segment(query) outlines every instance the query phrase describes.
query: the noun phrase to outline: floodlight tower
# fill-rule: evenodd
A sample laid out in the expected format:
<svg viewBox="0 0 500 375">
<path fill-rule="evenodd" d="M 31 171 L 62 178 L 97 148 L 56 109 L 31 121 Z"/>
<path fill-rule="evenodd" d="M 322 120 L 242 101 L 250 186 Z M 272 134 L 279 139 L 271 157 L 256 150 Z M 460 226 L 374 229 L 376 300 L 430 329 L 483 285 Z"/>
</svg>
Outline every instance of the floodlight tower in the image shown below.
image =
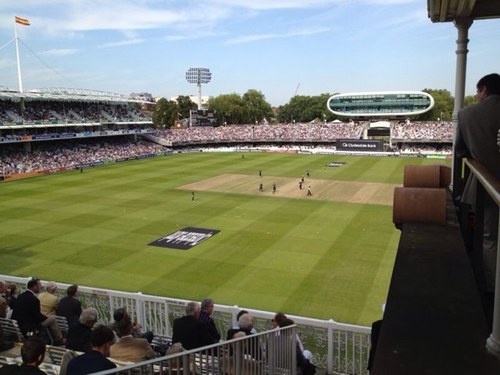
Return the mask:
<svg viewBox="0 0 500 375">
<path fill-rule="evenodd" d="M 202 109 L 201 98 L 201 84 L 205 84 L 210 82 L 212 74 L 208 68 L 190 68 L 186 73 L 186 80 L 190 83 L 197 84 L 198 88 L 198 109 L 200 110 Z"/>
</svg>

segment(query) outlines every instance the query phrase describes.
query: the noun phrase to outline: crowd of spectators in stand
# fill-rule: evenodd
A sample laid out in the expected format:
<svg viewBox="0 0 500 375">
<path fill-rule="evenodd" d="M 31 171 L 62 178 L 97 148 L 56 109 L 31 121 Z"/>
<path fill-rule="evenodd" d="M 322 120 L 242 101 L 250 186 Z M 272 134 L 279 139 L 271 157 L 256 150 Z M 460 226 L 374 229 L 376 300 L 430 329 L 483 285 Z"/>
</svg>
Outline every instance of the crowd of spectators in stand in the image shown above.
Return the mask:
<svg viewBox="0 0 500 375">
<path fill-rule="evenodd" d="M 0 100 L 0 122 L 6 123 L 63 122 L 104 122 L 113 121 L 120 122 L 151 121 L 151 118 L 137 109 L 122 103 L 94 102 L 61 101 L 39 100 L 29 100 L 25 101 L 25 107 L 22 112 L 20 102 L 8 100 Z"/>
<path fill-rule="evenodd" d="M 153 154 L 166 151 L 165 147 L 160 145 L 142 140 L 135 142 L 128 140 L 107 139 L 104 142 L 101 138 L 96 140 L 78 144 L 70 143 L 54 145 L 46 145 L 42 142 L 33 144 L 34 150 L 28 154 L 22 151 L 15 151 L 7 153 L 1 156 L 0 163 L 0 174 L 7 175 L 37 171 L 44 171 L 59 170 L 64 168 L 69 169 L 92 164 L 98 164 L 106 161 L 127 158 L 137 157 L 143 155 Z"/>
<path fill-rule="evenodd" d="M 319 140 L 324 141 L 342 139 L 360 139 L 363 131 L 367 123 L 348 122 L 348 123 L 304 124 L 305 123 L 289 124 L 257 125 L 236 125 L 220 127 L 201 127 L 182 129 L 157 130 L 154 135 L 172 142 L 195 142 L 199 143 L 213 141 L 246 141 L 250 140 L 263 141 L 312 141 Z M 392 138 L 398 140 L 416 140 L 449 141 L 453 140 L 453 124 L 449 122 L 413 122 L 408 121 L 395 123 L 392 127 Z"/>
<path fill-rule="evenodd" d="M 354 123 L 343 123 L 309 124 L 298 123 L 294 124 L 258 125 L 236 125 L 220 127 L 200 127 L 184 129 L 162 130 L 156 130 L 155 136 L 174 142 L 195 142 L 224 141 L 246 141 L 250 140 L 267 141 L 310 141 L 319 140 L 326 141 L 344 138 L 351 139 L 359 139 L 363 128 L 362 124 Z"/>
<path fill-rule="evenodd" d="M 29 172 L 77 168 L 83 165 L 96 164 L 111 160 L 134 157 L 168 151 L 164 146 L 142 140 L 136 142 L 107 138 L 106 141 L 99 139 L 82 143 L 59 142 L 55 147 L 53 143 L 35 142 L 31 153 L 4 150 L 0 162 L 0 174 L 7 175 Z M 280 142 L 292 142 L 303 143 L 319 141 L 326 143 L 331 140 L 332 146 L 337 139 L 360 139 L 366 124 L 351 122 L 347 123 L 256 125 L 238 125 L 219 127 L 197 127 L 182 129 L 156 130 L 153 135 L 176 144 L 193 144 L 248 141 L 268 142 L 270 148 L 281 148 Z M 396 143 L 403 141 L 400 146 L 400 153 L 437 153 L 448 154 L 452 151 L 449 145 L 430 145 L 429 142 L 451 142 L 453 135 L 453 124 L 448 122 L 411 122 L 407 121 L 394 124 L 392 130 L 392 140 Z M 422 141 L 419 145 L 410 141 Z M 20 136 L 10 135 L 13 139 Z M 300 145 L 301 149 L 308 146 Z"/>
<path fill-rule="evenodd" d="M 421 155 L 430 154 L 435 154 L 450 155 L 452 152 L 452 146 L 443 144 L 438 146 L 421 144 L 402 144 L 398 151 L 402 154 L 423 154 Z"/>
<path fill-rule="evenodd" d="M 399 122 L 393 125 L 392 130 L 392 138 L 400 140 L 424 140 L 447 141 L 452 141 L 454 132 L 452 122 L 413 122 L 408 121 L 404 122 Z"/>
</svg>

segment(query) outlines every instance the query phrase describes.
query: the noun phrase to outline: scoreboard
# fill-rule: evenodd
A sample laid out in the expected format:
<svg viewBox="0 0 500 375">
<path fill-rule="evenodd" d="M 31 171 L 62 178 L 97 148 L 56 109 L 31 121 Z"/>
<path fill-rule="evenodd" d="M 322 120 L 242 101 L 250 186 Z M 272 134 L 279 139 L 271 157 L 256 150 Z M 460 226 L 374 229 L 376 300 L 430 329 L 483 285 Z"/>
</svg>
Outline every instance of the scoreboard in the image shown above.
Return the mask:
<svg viewBox="0 0 500 375">
<path fill-rule="evenodd" d="M 215 116 L 216 112 L 215 110 L 191 110 L 190 113 L 190 122 L 191 126 L 212 126 L 212 127 L 217 125 Z"/>
</svg>

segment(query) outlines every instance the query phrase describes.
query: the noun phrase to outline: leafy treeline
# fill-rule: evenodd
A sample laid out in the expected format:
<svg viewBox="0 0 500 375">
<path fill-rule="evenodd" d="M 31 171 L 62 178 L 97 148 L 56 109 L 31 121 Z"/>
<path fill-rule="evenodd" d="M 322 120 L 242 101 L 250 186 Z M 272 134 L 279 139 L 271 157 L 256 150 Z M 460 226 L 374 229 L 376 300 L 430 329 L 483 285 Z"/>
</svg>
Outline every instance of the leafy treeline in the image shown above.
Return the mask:
<svg viewBox="0 0 500 375">
<path fill-rule="evenodd" d="M 208 109 L 216 110 L 217 125 L 252 124 L 271 123 L 318 122 L 331 121 L 337 118 L 345 122 L 346 118 L 339 118 L 329 111 L 326 106 L 328 98 L 334 94 L 326 93 L 315 96 L 296 95 L 286 104 L 273 109 L 267 101 L 261 91 L 251 89 L 242 95 L 236 93 L 220 95 L 209 100 Z M 153 124 L 159 128 L 171 128 L 177 120 L 188 118 L 190 109 L 196 109 L 197 105 L 190 100 L 189 96 L 179 96 L 176 102 L 163 98 L 157 101 L 152 112 Z M 432 95 L 435 101 L 433 109 L 421 115 L 411 117 L 416 121 L 436 121 L 440 119 L 446 121 L 451 121 L 454 104 L 454 98 L 448 90 L 423 89 L 423 91 Z M 475 102 L 474 96 L 466 96 L 464 105 L 469 105 Z"/>
</svg>

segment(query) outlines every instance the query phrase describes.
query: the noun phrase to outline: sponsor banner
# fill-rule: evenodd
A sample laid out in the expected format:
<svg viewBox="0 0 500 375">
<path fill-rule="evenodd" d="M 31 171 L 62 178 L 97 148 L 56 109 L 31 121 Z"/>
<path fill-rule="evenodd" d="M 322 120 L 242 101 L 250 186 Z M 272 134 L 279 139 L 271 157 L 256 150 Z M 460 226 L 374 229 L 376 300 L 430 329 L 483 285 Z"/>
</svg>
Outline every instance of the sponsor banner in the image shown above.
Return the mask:
<svg viewBox="0 0 500 375">
<path fill-rule="evenodd" d="M 21 179 L 38 176 L 46 175 L 49 172 L 45 171 L 37 171 L 33 172 L 30 172 L 15 174 L 3 176 L 6 181 L 11 180 L 16 180 Z"/>
<path fill-rule="evenodd" d="M 80 165 L 75 167 L 75 169 L 79 169 L 81 165 L 81 167 L 92 167 L 97 165 L 101 165 L 105 163 L 102 161 L 92 161 L 94 162 L 83 163 Z"/>
<path fill-rule="evenodd" d="M 431 159 L 446 159 L 448 158 L 447 155 L 433 154 L 429 155 L 427 155 L 426 158 Z"/>
<path fill-rule="evenodd" d="M 164 247 L 183 250 L 187 250 L 195 246 L 216 234 L 220 232 L 219 230 L 200 228 L 190 227 L 186 227 L 180 230 L 163 237 L 148 244 L 150 246 L 155 246 Z"/>
<path fill-rule="evenodd" d="M 285 150 L 277 149 L 266 149 L 262 152 L 270 153 L 274 153 L 291 154 L 297 154 L 298 152 L 297 150 L 283 149 Z"/>
<path fill-rule="evenodd" d="M 383 151 L 383 141 L 379 140 L 360 140 L 346 139 L 337 140 L 336 148 L 340 151 Z"/>
</svg>

